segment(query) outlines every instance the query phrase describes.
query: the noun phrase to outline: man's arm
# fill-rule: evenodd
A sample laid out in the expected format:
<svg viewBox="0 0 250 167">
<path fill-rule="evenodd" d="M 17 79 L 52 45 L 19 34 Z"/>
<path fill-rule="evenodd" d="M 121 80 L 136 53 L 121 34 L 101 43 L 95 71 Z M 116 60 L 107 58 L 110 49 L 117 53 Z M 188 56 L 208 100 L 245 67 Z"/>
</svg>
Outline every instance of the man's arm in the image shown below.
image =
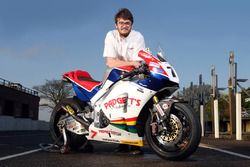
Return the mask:
<svg viewBox="0 0 250 167">
<path fill-rule="evenodd" d="M 140 62 L 138 61 L 125 61 L 110 57 L 106 57 L 106 65 L 110 68 L 116 67 L 129 66 L 133 66 L 137 68 L 140 66 Z"/>
</svg>

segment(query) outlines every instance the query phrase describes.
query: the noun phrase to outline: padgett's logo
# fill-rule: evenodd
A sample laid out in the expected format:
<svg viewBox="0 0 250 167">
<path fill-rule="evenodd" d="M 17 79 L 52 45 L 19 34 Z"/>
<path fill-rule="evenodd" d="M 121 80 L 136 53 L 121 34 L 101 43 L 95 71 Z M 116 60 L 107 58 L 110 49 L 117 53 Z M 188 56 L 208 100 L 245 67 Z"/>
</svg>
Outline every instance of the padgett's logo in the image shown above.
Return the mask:
<svg viewBox="0 0 250 167">
<path fill-rule="evenodd" d="M 113 135 L 120 136 L 121 136 L 121 133 L 119 132 L 117 132 L 109 130 L 99 130 L 100 133 L 105 133 L 109 134 L 109 133 Z"/>
<path fill-rule="evenodd" d="M 122 105 L 126 104 L 131 105 L 140 106 L 141 104 L 141 100 L 139 99 L 124 97 L 118 97 L 120 98 L 112 99 L 109 101 L 105 103 L 104 104 L 104 105 L 106 109 L 108 108 L 112 108 L 116 105 Z"/>
</svg>

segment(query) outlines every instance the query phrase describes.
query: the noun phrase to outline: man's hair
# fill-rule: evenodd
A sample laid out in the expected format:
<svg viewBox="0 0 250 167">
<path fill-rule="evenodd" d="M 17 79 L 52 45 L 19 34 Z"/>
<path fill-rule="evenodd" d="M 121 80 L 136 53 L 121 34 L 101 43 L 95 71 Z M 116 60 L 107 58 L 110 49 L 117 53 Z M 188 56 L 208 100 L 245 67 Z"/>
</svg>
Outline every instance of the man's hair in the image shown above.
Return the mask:
<svg viewBox="0 0 250 167">
<path fill-rule="evenodd" d="M 121 18 L 125 20 L 130 20 L 133 25 L 133 20 L 134 22 L 133 17 L 133 16 L 131 12 L 126 8 L 121 8 L 116 14 L 114 20 L 115 18 L 115 22 L 117 25 L 118 18 Z"/>
</svg>

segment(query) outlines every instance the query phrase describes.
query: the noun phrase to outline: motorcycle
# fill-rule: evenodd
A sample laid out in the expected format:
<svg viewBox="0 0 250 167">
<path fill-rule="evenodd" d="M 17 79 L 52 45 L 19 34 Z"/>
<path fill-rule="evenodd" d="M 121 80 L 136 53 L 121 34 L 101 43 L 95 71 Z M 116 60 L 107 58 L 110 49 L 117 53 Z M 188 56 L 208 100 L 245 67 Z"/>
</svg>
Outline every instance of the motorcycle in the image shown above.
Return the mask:
<svg viewBox="0 0 250 167">
<path fill-rule="evenodd" d="M 158 53 L 156 57 L 146 51 L 142 50 L 137 54 L 142 60 L 142 64 L 139 68 L 125 67 L 113 68 L 104 82 L 95 81 L 88 72 L 79 70 L 63 73 L 63 80 L 72 84 L 75 96 L 71 98 L 67 98 L 61 101 L 53 110 L 50 120 L 50 131 L 52 138 L 57 144 L 61 146 L 61 152 L 66 153 L 70 148 L 76 150 L 84 147 L 89 140 L 132 145 L 143 147 L 145 144 L 145 137 L 150 148 L 159 156 L 168 160 L 181 160 L 186 158 L 196 151 L 200 142 L 201 134 L 201 129 L 199 120 L 193 109 L 185 102 L 174 97 L 173 94 L 179 87 L 179 78 L 174 68 Z"/>
</svg>

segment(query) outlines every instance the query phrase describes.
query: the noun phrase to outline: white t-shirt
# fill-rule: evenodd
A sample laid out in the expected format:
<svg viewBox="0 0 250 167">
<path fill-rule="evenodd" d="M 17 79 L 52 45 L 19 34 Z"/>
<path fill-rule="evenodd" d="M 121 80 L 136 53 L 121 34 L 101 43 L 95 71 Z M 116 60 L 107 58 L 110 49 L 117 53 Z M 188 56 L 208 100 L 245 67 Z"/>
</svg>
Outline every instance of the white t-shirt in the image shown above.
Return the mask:
<svg viewBox="0 0 250 167">
<path fill-rule="evenodd" d="M 133 30 L 131 30 L 130 34 L 125 38 L 120 38 L 120 36 L 118 30 L 113 30 L 108 32 L 105 39 L 105 43 L 103 57 L 107 57 L 118 58 L 119 60 L 130 61 L 137 61 L 141 60 L 138 56 L 138 52 L 143 49 L 145 49 L 145 45 L 144 38 L 141 33 Z"/>
</svg>

